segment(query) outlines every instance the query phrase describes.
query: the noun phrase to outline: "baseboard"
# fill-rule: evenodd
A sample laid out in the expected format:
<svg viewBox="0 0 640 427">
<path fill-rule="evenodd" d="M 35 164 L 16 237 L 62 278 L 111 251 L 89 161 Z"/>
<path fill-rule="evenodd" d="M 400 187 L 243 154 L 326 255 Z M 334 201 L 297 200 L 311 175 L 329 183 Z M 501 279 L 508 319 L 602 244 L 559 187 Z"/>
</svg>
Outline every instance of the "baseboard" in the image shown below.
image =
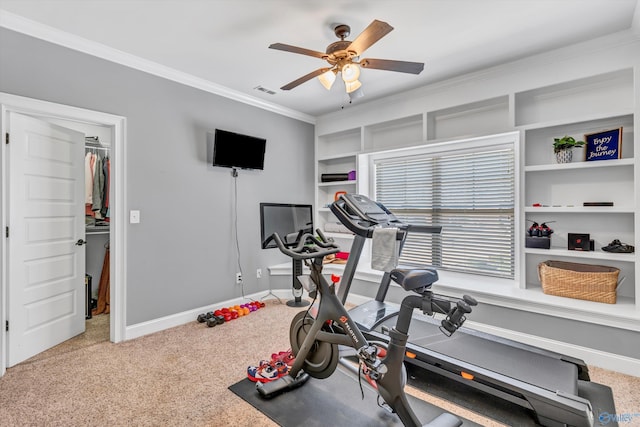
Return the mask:
<svg viewBox="0 0 640 427">
<path fill-rule="evenodd" d="M 193 321 L 197 318 L 198 314 L 216 310 L 222 308 L 246 303 L 251 300 L 265 300 L 269 298 L 281 298 L 283 303 L 287 300 L 292 298 L 292 294 L 290 289 L 277 289 L 270 292 L 274 295 L 269 295 L 264 291 L 236 298 L 218 303 L 213 305 L 209 305 L 144 322 L 125 327 L 125 333 L 124 340 L 129 340 L 160 331 L 185 324 Z"/>
</svg>

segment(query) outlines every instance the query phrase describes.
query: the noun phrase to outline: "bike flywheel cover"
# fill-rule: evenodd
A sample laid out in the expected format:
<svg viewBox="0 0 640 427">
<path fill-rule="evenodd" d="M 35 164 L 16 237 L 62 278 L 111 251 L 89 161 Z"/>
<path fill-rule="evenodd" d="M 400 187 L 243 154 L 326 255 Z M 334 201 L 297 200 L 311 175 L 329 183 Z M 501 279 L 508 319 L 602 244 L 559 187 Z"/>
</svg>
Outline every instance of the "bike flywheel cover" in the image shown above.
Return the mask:
<svg viewBox="0 0 640 427">
<path fill-rule="evenodd" d="M 319 379 L 323 379 L 327 378 L 335 372 L 339 361 L 339 352 L 338 345 L 319 341 L 315 341 L 305 359 L 303 367 L 304 371 L 312 377 Z M 297 355 L 310 329 L 314 319 L 303 311 L 297 314 L 292 321 L 290 328 L 290 341 L 293 354 Z M 323 326 L 323 330 L 327 330 L 327 326 Z"/>
</svg>

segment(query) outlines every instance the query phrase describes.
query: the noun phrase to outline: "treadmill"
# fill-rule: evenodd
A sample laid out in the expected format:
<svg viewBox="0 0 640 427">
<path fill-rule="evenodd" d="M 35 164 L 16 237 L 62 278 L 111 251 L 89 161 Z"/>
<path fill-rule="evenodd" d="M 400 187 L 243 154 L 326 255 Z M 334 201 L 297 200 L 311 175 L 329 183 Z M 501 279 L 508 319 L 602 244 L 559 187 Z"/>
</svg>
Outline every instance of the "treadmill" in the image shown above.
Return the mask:
<svg viewBox="0 0 640 427">
<path fill-rule="evenodd" d="M 439 328 L 440 323 L 429 317 L 417 315 L 411 323 L 405 361 L 411 364 L 520 406 L 533 412 L 536 422 L 544 426 L 556 427 L 567 426 L 590 427 L 596 425 L 600 414 L 616 413 L 611 388 L 591 382 L 586 364 L 582 360 L 462 327 L 451 337 L 443 336 Z M 396 227 L 399 252 L 409 232 L 440 233 L 442 227 L 404 224 L 382 205 L 360 194 L 344 194 L 330 206 L 332 212 L 355 236 L 338 292 L 340 300 L 345 303 L 366 239 L 372 238 L 377 227 Z M 394 326 L 400 305 L 384 302 L 391 282 L 391 275 L 385 272 L 375 299 L 350 310 L 350 315 L 368 340 L 388 342 L 389 338 L 386 332 Z M 612 421 L 607 426 L 618 425 Z"/>
</svg>

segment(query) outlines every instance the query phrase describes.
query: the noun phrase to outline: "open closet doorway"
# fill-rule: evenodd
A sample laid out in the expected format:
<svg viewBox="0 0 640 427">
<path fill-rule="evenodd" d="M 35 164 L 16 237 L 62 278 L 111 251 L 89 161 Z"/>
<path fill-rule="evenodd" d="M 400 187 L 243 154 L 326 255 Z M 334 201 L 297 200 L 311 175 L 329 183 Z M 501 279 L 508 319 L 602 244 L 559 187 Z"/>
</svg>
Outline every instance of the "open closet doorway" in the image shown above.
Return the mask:
<svg viewBox="0 0 640 427">
<path fill-rule="evenodd" d="M 99 299 L 100 282 L 103 282 L 102 311 L 109 311 L 109 340 L 115 343 L 124 339 L 125 328 L 124 233 L 124 155 L 125 119 L 118 116 L 6 94 L 0 93 L 2 135 L 6 141 L 0 152 L 2 197 L 0 201 L 2 225 L 6 232 L 0 248 L 2 271 L 0 287 L 0 319 L 5 326 L 0 334 L 0 376 L 10 367 L 63 340 L 83 331 L 89 312 L 91 299 Z M 107 167 L 108 183 L 108 206 L 86 206 L 85 160 L 99 151 L 100 166 Z M 25 190 L 25 181 L 29 189 L 37 188 L 36 204 L 45 201 L 50 205 L 42 210 L 52 213 L 49 218 L 35 220 L 29 212 L 30 197 L 14 197 Z M 56 200 L 62 195 L 73 200 L 73 206 L 81 206 L 81 213 L 74 207 L 74 214 L 55 216 Z M 45 248 L 47 239 L 55 242 L 50 246 L 52 253 L 44 262 L 32 262 L 32 247 L 39 245 Z M 41 174 L 33 181 L 22 159 L 34 159 L 40 169 L 48 159 L 47 174 Z M 21 139 L 32 153 L 12 147 L 12 126 L 16 142 Z M 92 293 L 87 295 L 85 272 L 92 277 Z M 59 290 L 57 295 L 52 294 L 61 282 L 69 282 L 67 290 Z M 51 170 L 58 169 L 61 164 L 63 172 L 72 176 L 57 177 Z M 32 332 L 46 327 L 51 333 L 43 335 Z M 39 232 L 38 243 L 34 245 L 28 240 Z M 57 247 L 66 245 L 68 249 L 56 254 Z M 41 292 L 42 301 L 48 298 L 48 303 L 43 305 L 36 295 Z M 32 156 L 37 147 L 44 154 Z M 48 266 L 30 269 L 33 264 Z M 30 301 L 25 294 L 36 294 Z M 106 157 L 110 164 L 102 163 Z M 66 229 L 59 224 L 69 224 Z M 11 233 L 13 223 L 16 233 Z"/>
</svg>

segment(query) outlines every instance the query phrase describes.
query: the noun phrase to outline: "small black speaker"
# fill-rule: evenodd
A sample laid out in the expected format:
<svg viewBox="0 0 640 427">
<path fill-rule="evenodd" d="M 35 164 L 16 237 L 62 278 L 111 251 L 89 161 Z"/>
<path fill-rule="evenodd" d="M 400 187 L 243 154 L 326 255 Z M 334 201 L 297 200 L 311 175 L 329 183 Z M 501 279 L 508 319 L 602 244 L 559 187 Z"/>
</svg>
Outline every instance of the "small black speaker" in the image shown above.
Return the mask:
<svg viewBox="0 0 640 427">
<path fill-rule="evenodd" d="M 588 251 L 592 250 L 593 244 L 589 234 L 577 233 L 568 233 L 568 250 L 584 251 Z"/>
</svg>

